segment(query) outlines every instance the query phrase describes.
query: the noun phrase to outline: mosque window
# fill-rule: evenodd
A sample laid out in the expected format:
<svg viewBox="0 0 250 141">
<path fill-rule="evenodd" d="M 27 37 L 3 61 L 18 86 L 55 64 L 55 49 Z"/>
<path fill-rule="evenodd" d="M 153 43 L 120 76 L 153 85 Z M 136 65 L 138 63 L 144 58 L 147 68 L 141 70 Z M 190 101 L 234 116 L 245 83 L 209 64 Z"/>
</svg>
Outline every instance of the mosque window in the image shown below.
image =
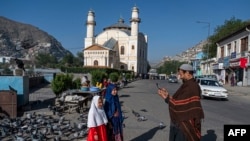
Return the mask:
<svg viewBox="0 0 250 141">
<path fill-rule="evenodd" d="M 124 65 L 121 65 L 120 68 L 121 69 L 123 70 L 124 69 Z"/>
<path fill-rule="evenodd" d="M 134 50 L 134 45 L 132 45 L 132 50 Z"/>
<path fill-rule="evenodd" d="M 125 50 L 124 46 L 121 46 L 121 55 L 124 55 L 125 51 Z"/>
<path fill-rule="evenodd" d="M 94 66 L 98 66 L 98 61 L 96 60 L 94 60 Z"/>
<path fill-rule="evenodd" d="M 132 66 L 132 70 L 134 70 L 134 66 Z"/>
</svg>

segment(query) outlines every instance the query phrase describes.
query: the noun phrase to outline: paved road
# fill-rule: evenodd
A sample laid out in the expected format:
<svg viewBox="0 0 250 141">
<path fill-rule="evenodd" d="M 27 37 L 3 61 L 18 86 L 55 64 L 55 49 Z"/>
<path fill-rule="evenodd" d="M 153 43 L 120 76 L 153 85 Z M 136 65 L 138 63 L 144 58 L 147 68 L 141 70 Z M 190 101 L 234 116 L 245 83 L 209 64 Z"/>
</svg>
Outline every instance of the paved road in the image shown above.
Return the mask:
<svg viewBox="0 0 250 141">
<path fill-rule="evenodd" d="M 124 130 L 125 140 L 138 141 L 144 140 L 151 141 L 159 141 L 168 140 L 169 126 L 169 120 L 168 109 L 166 104 L 156 93 L 157 90 L 155 84 L 158 81 L 159 85 L 169 89 L 169 90 L 172 95 L 181 84 L 168 83 L 163 80 L 140 80 L 129 84 L 127 88 L 122 89 L 119 93 L 120 99 L 123 103 L 123 109 L 126 113 L 126 117 L 129 117 L 125 121 L 126 127 Z M 202 141 L 223 141 L 223 129 L 225 124 L 249 124 L 250 110 L 248 107 L 250 107 L 250 100 L 249 87 L 231 87 L 225 86 L 225 88 L 229 90 L 229 97 L 227 101 L 223 101 L 215 99 L 202 99 L 202 103 L 204 110 L 205 114 L 205 118 L 203 122 L 202 129 Z M 148 121 L 138 122 L 136 117 L 132 114 L 132 110 L 136 111 L 148 118 Z M 163 121 L 167 126 L 164 130 L 160 130 L 157 127 L 159 122 Z M 144 112 L 146 108 L 146 112 Z"/>
</svg>

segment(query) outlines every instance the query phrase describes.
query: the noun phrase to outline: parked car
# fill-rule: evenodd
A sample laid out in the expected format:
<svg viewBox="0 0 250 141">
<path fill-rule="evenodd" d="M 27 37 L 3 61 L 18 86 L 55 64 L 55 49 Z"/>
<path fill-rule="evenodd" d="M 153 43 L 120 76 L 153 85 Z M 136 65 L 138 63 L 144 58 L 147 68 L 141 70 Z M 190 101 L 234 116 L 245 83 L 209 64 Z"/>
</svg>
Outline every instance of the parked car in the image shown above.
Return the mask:
<svg viewBox="0 0 250 141">
<path fill-rule="evenodd" d="M 178 83 L 178 79 L 175 75 L 171 75 L 170 77 L 169 75 L 168 82 L 171 83 Z"/>
<path fill-rule="evenodd" d="M 209 97 L 224 99 L 227 99 L 228 97 L 228 91 L 221 85 L 220 84 L 218 81 L 210 78 L 197 78 L 196 80 L 199 84 L 202 92 L 201 96 L 202 98 Z"/>
<path fill-rule="evenodd" d="M 203 78 L 207 78 L 217 80 L 217 76 L 215 75 L 199 75 L 194 77 L 196 78 L 194 79 Z"/>
</svg>

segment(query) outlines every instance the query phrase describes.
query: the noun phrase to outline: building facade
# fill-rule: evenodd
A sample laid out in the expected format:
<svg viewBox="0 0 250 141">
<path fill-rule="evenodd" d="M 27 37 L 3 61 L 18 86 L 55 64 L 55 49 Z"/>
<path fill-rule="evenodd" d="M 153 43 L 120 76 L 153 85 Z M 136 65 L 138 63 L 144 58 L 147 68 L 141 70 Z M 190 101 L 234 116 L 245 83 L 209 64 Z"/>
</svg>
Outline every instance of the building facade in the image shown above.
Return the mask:
<svg viewBox="0 0 250 141">
<path fill-rule="evenodd" d="M 218 75 L 222 76 L 223 82 L 228 83 L 232 82 L 229 80 L 234 79 L 235 83 L 236 84 L 242 86 L 250 86 L 250 66 L 249 62 L 250 50 L 250 43 L 249 45 L 250 39 L 250 25 L 247 25 L 247 26 L 218 41 L 217 46 L 217 60 L 218 60 L 216 64 L 213 65 L 217 66 L 213 68 L 215 73 Z"/>
<path fill-rule="evenodd" d="M 147 36 L 140 32 L 139 31 L 139 23 L 142 21 L 139 17 L 139 9 L 136 7 L 132 7 L 132 15 L 130 21 L 130 26 L 126 25 L 124 19 L 120 18 L 117 23 L 107 27 L 103 28 L 102 32 L 98 34 L 95 33 L 95 29 L 96 23 L 95 18 L 95 14 L 93 11 L 89 11 L 88 13 L 86 25 L 87 29 L 85 40 L 84 39 L 85 46 L 83 50 L 84 58 L 84 66 L 98 66 L 118 69 L 123 70 L 130 70 L 135 72 L 135 74 L 147 74 L 147 70 L 148 62 L 147 58 L 148 52 L 148 40 Z"/>
</svg>

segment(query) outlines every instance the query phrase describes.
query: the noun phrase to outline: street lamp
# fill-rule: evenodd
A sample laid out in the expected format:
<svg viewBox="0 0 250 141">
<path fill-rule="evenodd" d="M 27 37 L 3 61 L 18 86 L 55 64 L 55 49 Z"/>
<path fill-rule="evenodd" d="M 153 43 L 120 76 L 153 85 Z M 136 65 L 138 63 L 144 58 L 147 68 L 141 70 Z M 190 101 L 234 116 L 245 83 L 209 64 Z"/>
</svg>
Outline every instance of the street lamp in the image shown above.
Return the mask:
<svg viewBox="0 0 250 141">
<path fill-rule="evenodd" d="M 197 21 L 197 23 L 206 24 L 208 25 L 208 29 L 207 42 L 208 47 L 207 48 L 207 55 L 206 59 L 210 58 L 209 57 L 209 50 L 210 46 L 209 48 L 209 43 L 210 29 L 210 22 L 201 21 Z M 207 73 L 208 71 L 208 63 L 207 65 Z M 209 73 L 210 75 L 210 70 Z"/>
</svg>

